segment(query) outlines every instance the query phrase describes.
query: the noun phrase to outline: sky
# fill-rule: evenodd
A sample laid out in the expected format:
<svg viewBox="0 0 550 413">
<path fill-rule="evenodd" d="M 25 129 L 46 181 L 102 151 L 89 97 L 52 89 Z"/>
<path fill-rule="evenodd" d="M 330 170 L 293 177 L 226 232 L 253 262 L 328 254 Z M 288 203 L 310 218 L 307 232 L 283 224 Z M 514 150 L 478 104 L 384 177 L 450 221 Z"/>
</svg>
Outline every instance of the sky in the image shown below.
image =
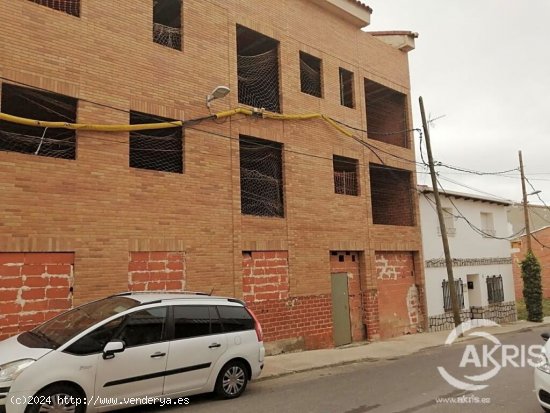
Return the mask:
<svg viewBox="0 0 550 413">
<path fill-rule="evenodd" d="M 550 205 L 550 45 L 547 27 L 550 16 L 550 0 L 530 0 L 522 2 L 507 0 L 371 0 L 365 2 L 374 10 L 367 31 L 396 30 L 408 30 L 419 33 L 415 49 L 409 53 L 414 127 L 422 127 L 418 99 L 422 95 L 427 116 L 431 119 L 430 134 L 434 159 L 445 164 L 482 172 L 496 172 L 519 168 L 518 150 L 522 151 L 525 174 L 545 203 Z M 443 189 L 497 197 L 520 202 L 522 195 L 519 171 L 498 175 L 479 176 L 439 167 L 440 181 Z M 432 185 L 427 170 L 419 166 L 417 178 L 419 184 Z M 528 197 L 531 204 L 542 204 L 535 194 Z M 416 137 L 417 161 L 419 144 Z M 534 191 L 528 186 L 528 193 Z"/>
</svg>

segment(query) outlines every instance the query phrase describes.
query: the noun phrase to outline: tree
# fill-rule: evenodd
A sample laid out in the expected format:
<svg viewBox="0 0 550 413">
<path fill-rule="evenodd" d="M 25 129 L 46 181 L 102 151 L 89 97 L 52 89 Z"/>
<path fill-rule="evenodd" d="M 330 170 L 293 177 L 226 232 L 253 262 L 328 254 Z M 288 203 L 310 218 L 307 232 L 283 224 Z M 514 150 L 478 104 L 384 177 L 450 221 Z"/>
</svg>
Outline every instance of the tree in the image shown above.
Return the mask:
<svg viewBox="0 0 550 413">
<path fill-rule="evenodd" d="M 542 297 L 541 272 L 540 263 L 531 250 L 529 250 L 525 258 L 521 263 L 521 267 L 523 283 L 523 295 L 525 302 L 528 316 L 527 317 L 528 321 L 539 322 L 543 322 Z"/>
</svg>

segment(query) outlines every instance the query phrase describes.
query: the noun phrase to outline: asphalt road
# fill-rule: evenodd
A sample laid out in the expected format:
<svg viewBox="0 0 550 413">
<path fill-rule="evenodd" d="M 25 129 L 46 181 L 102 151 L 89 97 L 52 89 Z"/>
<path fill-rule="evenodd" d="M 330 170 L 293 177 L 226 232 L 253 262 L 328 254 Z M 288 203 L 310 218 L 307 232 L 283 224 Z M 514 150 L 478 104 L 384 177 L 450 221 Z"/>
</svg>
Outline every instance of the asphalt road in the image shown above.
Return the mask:
<svg viewBox="0 0 550 413">
<path fill-rule="evenodd" d="M 473 392 L 456 389 L 442 378 L 436 367 L 442 366 L 454 377 L 464 379 L 464 375 L 475 375 L 488 372 L 493 366 L 490 362 L 488 368 L 476 368 L 474 364 L 476 354 L 483 360 L 483 344 L 490 350 L 493 344 L 484 338 L 447 347 L 429 349 L 400 359 L 359 363 L 296 374 L 252 383 L 242 397 L 236 400 L 220 401 L 210 396 L 191 397 L 189 405 L 182 407 L 151 407 L 125 410 L 129 413 L 145 411 L 149 413 L 210 413 L 277 412 L 320 413 L 368 413 L 458 412 L 541 413 L 533 389 L 533 367 L 514 367 L 510 361 L 521 363 L 520 358 L 510 359 L 507 366 L 500 369 L 494 377 L 478 384 L 488 384 L 487 388 Z M 533 344 L 543 344 L 539 334 L 548 329 L 540 328 L 495 336 L 505 345 L 526 346 Z M 459 367 L 467 345 L 470 345 L 467 360 L 471 362 L 464 369 Z M 493 358 L 502 363 L 498 353 L 493 353 Z M 465 396 L 460 403 L 456 403 L 461 396 Z"/>
</svg>

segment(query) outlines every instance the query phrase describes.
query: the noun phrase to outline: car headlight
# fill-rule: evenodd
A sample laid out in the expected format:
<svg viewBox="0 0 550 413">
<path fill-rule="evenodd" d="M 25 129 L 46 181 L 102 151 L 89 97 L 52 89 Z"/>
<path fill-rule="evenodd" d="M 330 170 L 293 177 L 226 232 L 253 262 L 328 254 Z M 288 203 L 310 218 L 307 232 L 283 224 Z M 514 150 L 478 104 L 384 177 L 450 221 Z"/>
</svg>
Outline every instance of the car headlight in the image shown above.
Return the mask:
<svg viewBox="0 0 550 413">
<path fill-rule="evenodd" d="M 32 359 L 23 359 L 1 365 L 0 366 L 0 382 L 7 382 L 15 380 L 21 373 L 25 369 L 32 364 L 36 360 Z"/>
</svg>

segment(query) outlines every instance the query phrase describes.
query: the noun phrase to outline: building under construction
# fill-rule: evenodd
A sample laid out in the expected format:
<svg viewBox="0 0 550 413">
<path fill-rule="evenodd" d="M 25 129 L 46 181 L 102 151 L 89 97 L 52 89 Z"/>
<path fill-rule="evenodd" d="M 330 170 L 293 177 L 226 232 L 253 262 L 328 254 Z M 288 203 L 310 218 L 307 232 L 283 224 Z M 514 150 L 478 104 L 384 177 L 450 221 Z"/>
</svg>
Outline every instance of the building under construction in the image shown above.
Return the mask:
<svg viewBox="0 0 550 413">
<path fill-rule="evenodd" d="M 67 308 L 105 295 L 128 290 L 205 291 L 244 299 L 258 315 L 272 351 L 282 348 L 318 348 L 413 333 L 425 326 L 424 289 L 411 117 L 408 54 L 414 47 L 414 32 L 365 32 L 373 10 L 356 0 L 295 0 L 291 1 L 195 0 L 116 1 L 84 0 L 0 0 L 0 113 L 0 216 L 0 336 L 6 337 L 38 323 Z"/>
</svg>

